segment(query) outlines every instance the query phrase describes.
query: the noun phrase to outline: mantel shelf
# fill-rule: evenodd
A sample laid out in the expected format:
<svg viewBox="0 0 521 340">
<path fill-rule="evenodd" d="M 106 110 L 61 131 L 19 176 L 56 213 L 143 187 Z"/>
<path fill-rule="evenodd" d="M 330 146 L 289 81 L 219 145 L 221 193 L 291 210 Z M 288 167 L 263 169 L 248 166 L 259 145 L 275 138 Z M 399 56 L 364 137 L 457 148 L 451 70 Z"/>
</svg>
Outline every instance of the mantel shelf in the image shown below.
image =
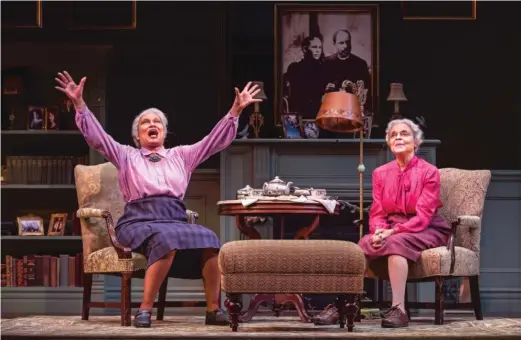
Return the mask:
<svg viewBox="0 0 521 340">
<path fill-rule="evenodd" d="M 76 187 L 75 185 L 71 184 L 2 184 L 0 189 L 12 189 L 20 190 L 41 189 L 75 189 Z"/>
</svg>

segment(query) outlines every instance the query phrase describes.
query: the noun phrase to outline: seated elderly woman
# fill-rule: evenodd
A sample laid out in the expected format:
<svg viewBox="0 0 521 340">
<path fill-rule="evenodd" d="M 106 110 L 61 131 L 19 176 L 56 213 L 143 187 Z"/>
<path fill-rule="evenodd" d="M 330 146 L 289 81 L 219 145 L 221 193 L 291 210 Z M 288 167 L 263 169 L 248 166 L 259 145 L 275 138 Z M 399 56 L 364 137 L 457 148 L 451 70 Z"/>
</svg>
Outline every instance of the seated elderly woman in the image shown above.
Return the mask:
<svg viewBox="0 0 521 340">
<path fill-rule="evenodd" d="M 369 228 L 370 234 L 366 235 L 358 242 L 364 252 L 369 265 L 374 260 L 386 258 L 392 293 L 392 306 L 383 316 L 382 327 L 395 328 L 408 326 L 408 317 L 405 311 L 404 301 L 409 262 L 414 262 L 419 259 L 421 251 L 446 244 L 450 233 L 450 227 L 442 217 L 436 214 L 442 204 L 439 197 L 440 189 L 440 175 L 436 167 L 415 155 L 422 142 L 422 131 L 415 123 L 407 119 L 400 119 L 389 122 L 386 132 L 386 141 L 396 159 L 373 170 L 373 201 L 369 216 Z M 329 307 L 318 316 L 315 323 L 320 324 L 328 324 L 338 321 L 338 314 L 334 307 Z"/>
<path fill-rule="evenodd" d="M 152 306 L 161 284 L 167 275 L 179 278 L 196 279 L 203 279 L 207 306 L 206 325 L 228 325 L 228 315 L 219 307 L 220 279 L 217 257 L 220 246 L 219 240 L 214 232 L 202 226 L 187 224 L 186 209 L 182 201 L 191 175 L 195 168 L 209 157 L 229 146 L 236 135 L 239 115 L 243 109 L 252 103 L 261 100 L 253 98 L 260 90 L 248 83 L 242 92 L 235 88 L 236 97 L 232 107 L 207 136 L 195 144 L 165 149 L 163 145 L 167 129 L 167 119 L 160 110 L 153 108 L 145 110 L 136 117 L 132 125 L 132 136 L 138 148 L 120 144 L 105 132 L 91 111 L 87 108 L 82 95 L 86 77 L 76 84 L 67 72 L 58 73 L 56 89 L 60 90 L 70 98 L 76 109 L 76 124 L 89 145 L 116 166 L 118 170 L 120 190 L 126 203 L 124 212 L 116 226 L 116 234 L 121 244 L 144 254 L 148 261 L 144 281 L 143 300 L 134 320 L 135 327 L 150 327 Z"/>
</svg>

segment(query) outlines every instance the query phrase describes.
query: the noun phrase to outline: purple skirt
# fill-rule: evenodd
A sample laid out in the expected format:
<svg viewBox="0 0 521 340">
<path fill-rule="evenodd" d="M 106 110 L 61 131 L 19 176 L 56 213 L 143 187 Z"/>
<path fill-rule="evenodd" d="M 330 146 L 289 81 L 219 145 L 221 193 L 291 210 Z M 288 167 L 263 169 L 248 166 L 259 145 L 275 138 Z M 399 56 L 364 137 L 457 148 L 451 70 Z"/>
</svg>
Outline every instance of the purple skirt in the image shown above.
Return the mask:
<svg viewBox="0 0 521 340">
<path fill-rule="evenodd" d="M 187 223 L 186 208 L 183 202 L 176 198 L 165 196 L 150 196 L 127 203 L 123 214 L 118 221 L 115 229 L 117 237 L 121 244 L 130 248 L 135 252 L 143 254 L 147 259 L 147 265 L 149 266 L 166 255 L 169 251 L 176 250 L 174 260 L 168 276 L 177 278 L 192 279 L 202 279 L 203 250 L 209 248 L 220 249 L 220 241 L 214 232 L 202 226 Z"/>
<path fill-rule="evenodd" d="M 411 261 L 416 262 L 419 258 L 423 250 L 434 248 L 447 244 L 448 238 L 450 234 L 450 227 L 441 216 L 434 216 L 431 221 L 430 225 L 422 231 L 414 233 L 408 232 L 404 232 L 391 235 L 386 240 L 379 248 L 374 248 L 371 243 L 372 234 L 365 235 L 358 243 L 366 256 L 367 260 L 371 261 L 381 257 L 385 257 L 391 255 L 399 255 L 404 257 Z M 388 221 L 391 227 L 398 223 L 402 223 L 408 218 L 402 216 L 392 215 L 388 217 Z"/>
</svg>

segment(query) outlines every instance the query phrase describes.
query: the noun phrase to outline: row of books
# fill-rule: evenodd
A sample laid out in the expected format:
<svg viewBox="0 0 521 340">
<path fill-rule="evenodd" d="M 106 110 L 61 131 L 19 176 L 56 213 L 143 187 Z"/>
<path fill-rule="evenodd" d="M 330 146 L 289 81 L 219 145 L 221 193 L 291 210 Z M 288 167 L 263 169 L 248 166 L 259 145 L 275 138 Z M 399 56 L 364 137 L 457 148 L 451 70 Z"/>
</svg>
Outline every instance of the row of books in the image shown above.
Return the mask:
<svg viewBox="0 0 521 340">
<path fill-rule="evenodd" d="M 83 257 L 81 253 L 74 256 L 64 254 L 59 256 L 43 255 L 25 255 L 21 258 L 15 258 L 9 255 L 5 255 L 5 264 L 1 264 L 1 286 L 8 287 L 83 287 Z"/>
<path fill-rule="evenodd" d="M 72 156 L 6 156 L 6 172 L 4 180 L 9 184 L 74 184 L 74 176 L 73 171 L 75 166 L 79 164 L 84 165 L 89 164 L 89 155 L 76 157 Z"/>
</svg>

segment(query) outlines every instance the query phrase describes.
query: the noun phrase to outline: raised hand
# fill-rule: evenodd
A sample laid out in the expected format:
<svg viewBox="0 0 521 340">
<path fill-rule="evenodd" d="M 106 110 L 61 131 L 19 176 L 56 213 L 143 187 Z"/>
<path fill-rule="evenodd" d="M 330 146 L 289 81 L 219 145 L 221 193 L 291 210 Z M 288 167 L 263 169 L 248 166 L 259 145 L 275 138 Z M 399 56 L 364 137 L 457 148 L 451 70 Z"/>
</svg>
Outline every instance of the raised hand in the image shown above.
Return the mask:
<svg viewBox="0 0 521 340">
<path fill-rule="evenodd" d="M 262 99 L 258 99 L 252 98 L 260 92 L 258 85 L 251 86 L 252 82 L 248 82 L 244 88 L 241 93 L 237 87 L 235 90 L 236 96 L 233 105 L 232 110 L 237 112 L 238 115 L 241 111 L 249 105 L 256 102 L 262 102 Z"/>
<path fill-rule="evenodd" d="M 84 85 L 87 77 L 83 77 L 77 85 L 67 71 L 62 72 L 64 73 L 59 72 L 58 77 L 54 79 L 57 81 L 60 86 L 56 86 L 55 88 L 60 91 L 66 94 L 67 96 L 72 102 L 76 108 L 80 107 L 80 106 L 84 105 L 83 97 L 83 93 Z"/>
</svg>

